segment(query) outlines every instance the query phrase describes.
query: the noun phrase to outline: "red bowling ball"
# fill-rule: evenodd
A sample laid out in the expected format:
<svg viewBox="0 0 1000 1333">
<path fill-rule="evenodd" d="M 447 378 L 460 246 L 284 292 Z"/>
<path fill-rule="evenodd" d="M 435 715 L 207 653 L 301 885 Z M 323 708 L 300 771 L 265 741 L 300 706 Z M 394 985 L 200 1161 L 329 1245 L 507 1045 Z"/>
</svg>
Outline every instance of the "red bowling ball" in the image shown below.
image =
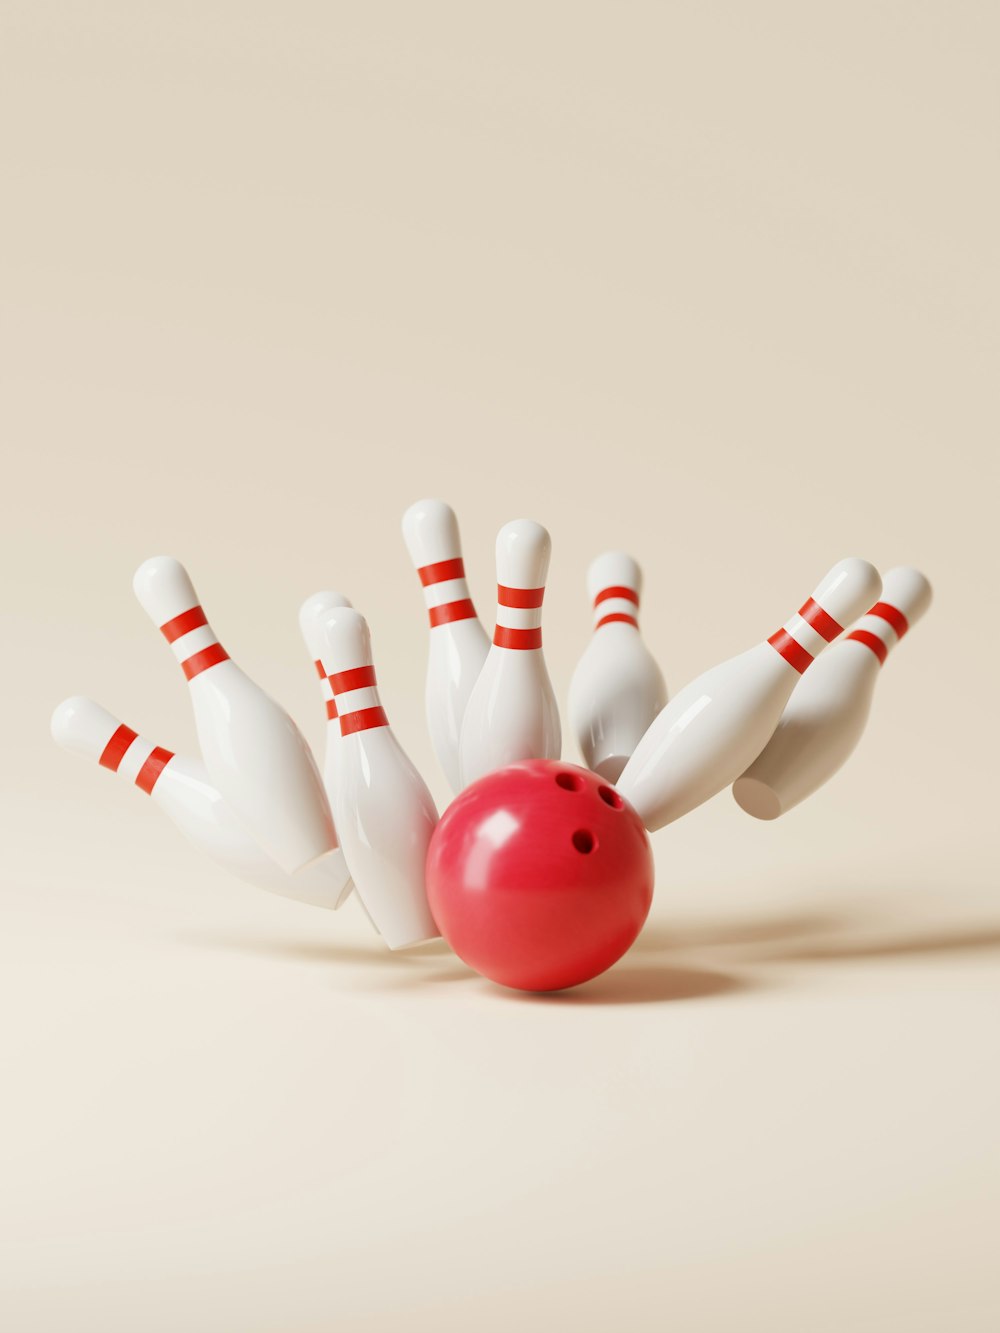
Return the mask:
<svg viewBox="0 0 1000 1333">
<path fill-rule="evenodd" d="M 473 969 L 504 986 L 531 991 L 559 990 L 585 982 L 609 968 L 628 950 L 644 924 L 652 899 L 654 871 L 648 836 L 637 813 L 611 785 L 594 773 L 560 761 L 532 760 L 512 765 L 479 779 L 456 798 L 437 825 L 427 856 L 427 893 L 436 923 L 451 947 Z"/>
</svg>

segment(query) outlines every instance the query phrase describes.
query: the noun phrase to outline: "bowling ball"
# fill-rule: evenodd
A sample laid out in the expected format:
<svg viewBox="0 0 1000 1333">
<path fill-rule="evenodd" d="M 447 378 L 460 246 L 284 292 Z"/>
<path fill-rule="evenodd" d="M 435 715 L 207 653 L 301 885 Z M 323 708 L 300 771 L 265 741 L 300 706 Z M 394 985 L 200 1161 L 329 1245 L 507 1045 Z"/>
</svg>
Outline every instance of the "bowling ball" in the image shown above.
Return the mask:
<svg viewBox="0 0 1000 1333">
<path fill-rule="evenodd" d="M 480 778 L 457 797 L 438 823 L 428 850 L 426 891 L 437 926 L 458 956 L 479 973 L 505 986 L 530 991 L 558 990 L 584 983 L 610 967 L 630 948 L 645 920 L 652 900 L 654 869 L 648 836 L 637 813 L 610 784 L 593 772 L 563 762 L 536 760 L 517 763 Z"/>
</svg>

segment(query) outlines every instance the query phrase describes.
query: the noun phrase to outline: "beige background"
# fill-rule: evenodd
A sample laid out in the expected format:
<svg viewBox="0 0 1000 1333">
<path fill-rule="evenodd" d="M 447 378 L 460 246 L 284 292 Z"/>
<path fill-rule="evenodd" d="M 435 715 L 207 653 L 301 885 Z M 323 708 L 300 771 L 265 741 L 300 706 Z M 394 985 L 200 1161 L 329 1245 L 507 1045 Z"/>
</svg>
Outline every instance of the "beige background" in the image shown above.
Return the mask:
<svg viewBox="0 0 1000 1333">
<path fill-rule="evenodd" d="M 1 1311 L 5 1328 L 76 1333 L 541 1328 L 993 1333 L 1000 1324 L 997 1016 L 1000 928 L 995 841 L 998 12 L 993 4 L 57 4 L 8 0 L 2 15 L 4 568 Z M 785 821 L 756 825 L 724 795 L 655 838 L 659 890 L 648 930 L 621 967 L 582 991 L 550 1000 L 517 998 L 473 977 L 440 946 L 388 957 L 352 905 L 336 918 L 254 892 L 197 858 L 141 796 L 51 746 L 47 715 L 65 693 L 90 693 L 164 745 L 193 745 L 184 682 L 129 591 L 133 567 L 157 551 L 186 560 L 225 645 L 322 743 L 321 707 L 295 624 L 298 602 L 320 586 L 342 587 L 370 615 L 385 698 L 401 739 L 444 799 L 421 716 L 425 616 L 397 528 L 404 505 L 426 493 L 447 496 L 459 510 L 477 603 L 491 617 L 493 534 L 510 516 L 537 516 L 554 534 L 545 646 L 560 698 L 588 633 L 582 569 L 599 549 L 624 543 L 646 566 L 645 629 L 673 687 L 774 629 L 841 554 L 919 564 L 936 583 L 934 610 L 888 665 L 868 737 L 846 773 Z"/>
</svg>

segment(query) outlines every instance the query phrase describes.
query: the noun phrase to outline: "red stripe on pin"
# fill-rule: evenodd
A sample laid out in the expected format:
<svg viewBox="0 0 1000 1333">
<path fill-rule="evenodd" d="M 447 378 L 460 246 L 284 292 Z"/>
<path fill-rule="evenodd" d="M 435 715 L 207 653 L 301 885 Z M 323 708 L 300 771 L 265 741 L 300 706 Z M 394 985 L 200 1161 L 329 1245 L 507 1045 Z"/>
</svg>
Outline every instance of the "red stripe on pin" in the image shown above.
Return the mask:
<svg viewBox="0 0 1000 1333">
<path fill-rule="evenodd" d="M 610 623 L 619 622 L 626 623 L 634 627 L 638 628 L 638 622 L 636 618 L 625 613 L 611 613 L 600 618 L 595 626 L 595 631 Z"/>
<path fill-rule="evenodd" d="M 518 650 L 531 650 L 540 648 L 542 643 L 542 633 L 540 628 L 520 629 L 496 625 L 493 640 L 494 645 L 504 648 Z"/>
<path fill-rule="evenodd" d="M 611 586 L 600 591 L 593 601 L 595 607 L 603 601 L 611 599 L 623 599 L 631 601 L 638 607 L 639 599 L 638 595 L 633 589 L 623 586 Z"/>
<path fill-rule="evenodd" d="M 827 642 L 831 642 L 843 632 L 843 627 L 816 602 L 810 597 L 800 609 L 798 614 Z"/>
<path fill-rule="evenodd" d="M 880 601 L 867 613 L 882 618 L 892 627 L 899 639 L 907 632 L 909 627 L 907 618 L 904 614 L 890 604 Z"/>
<path fill-rule="evenodd" d="M 847 635 L 847 639 L 856 641 L 868 647 L 883 665 L 889 652 L 887 646 L 875 635 L 863 629 L 853 631 Z"/>
<path fill-rule="evenodd" d="M 132 743 L 136 739 L 137 733 L 122 723 L 111 736 L 99 758 L 99 764 L 116 773 L 126 752 Z"/>
<path fill-rule="evenodd" d="M 160 629 L 168 643 L 172 643 L 177 639 L 197 628 L 207 624 L 207 619 L 200 605 L 196 605 L 162 625 Z"/>
<path fill-rule="evenodd" d="M 321 660 L 314 660 L 314 666 L 320 679 L 326 679 L 326 673 L 323 664 Z"/>
<path fill-rule="evenodd" d="M 426 587 L 440 582 L 465 578 L 464 560 L 460 557 L 437 562 L 418 568 L 417 572 L 422 585 Z"/>
<path fill-rule="evenodd" d="M 330 699 L 326 701 L 326 712 L 328 720 L 334 720 L 338 717 L 338 713 L 336 703 L 334 699 Z"/>
<path fill-rule="evenodd" d="M 476 613 L 471 599 L 464 599 L 429 608 L 429 623 L 432 628 L 440 625 L 475 617 Z"/>
<path fill-rule="evenodd" d="M 498 585 L 497 598 L 499 605 L 515 608 L 526 609 L 538 608 L 542 606 L 545 591 L 544 587 L 531 589 L 510 588 L 503 585 Z"/>
<path fill-rule="evenodd" d="M 182 671 L 189 682 L 195 677 L 211 667 L 229 659 L 229 655 L 218 642 L 195 654 L 181 663 Z"/>
<path fill-rule="evenodd" d="M 363 730 L 387 726 L 388 722 L 384 709 L 380 707 L 372 707 L 339 716 L 342 736 L 346 736 Z"/>
<path fill-rule="evenodd" d="M 352 691 L 357 689 L 376 686 L 376 679 L 374 667 L 370 664 L 330 675 L 329 680 L 335 695 Z"/>
<path fill-rule="evenodd" d="M 786 661 L 798 672 L 802 674 L 814 660 L 812 655 L 795 640 L 786 630 L 783 628 L 771 635 L 767 641 L 779 654 Z"/>
<path fill-rule="evenodd" d="M 135 779 L 135 785 L 147 794 L 151 794 L 156 783 L 163 770 L 174 756 L 173 752 L 161 747 L 156 747 L 150 754 L 141 768 Z"/>
</svg>

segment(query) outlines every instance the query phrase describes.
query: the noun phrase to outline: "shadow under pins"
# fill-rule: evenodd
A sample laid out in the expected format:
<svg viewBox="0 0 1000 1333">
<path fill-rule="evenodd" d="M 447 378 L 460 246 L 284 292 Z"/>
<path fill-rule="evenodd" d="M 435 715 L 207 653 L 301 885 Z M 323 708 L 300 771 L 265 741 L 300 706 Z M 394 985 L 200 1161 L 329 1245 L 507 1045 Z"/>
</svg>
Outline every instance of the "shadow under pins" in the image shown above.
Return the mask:
<svg viewBox="0 0 1000 1333">
<path fill-rule="evenodd" d="M 374 934 L 368 944 L 322 939 L 274 940 L 219 931 L 181 931 L 174 938 L 193 946 L 324 965 L 337 964 L 379 972 L 376 988 L 415 990 L 442 983 L 465 982 L 511 1002 L 568 1005 L 614 1005 L 664 1003 L 706 998 L 760 987 L 761 978 L 747 976 L 741 969 L 752 966 L 916 957 L 1000 950 L 1000 924 L 994 921 L 959 929 L 892 932 L 863 918 L 817 911 L 730 921 L 647 925 L 626 957 L 612 969 L 580 987 L 557 992 L 523 992 L 492 985 L 466 966 L 441 938 L 395 953 L 386 950 Z"/>
<path fill-rule="evenodd" d="M 564 1006 L 590 1006 L 653 1004 L 706 998 L 755 988 L 757 983 L 740 977 L 711 970 L 668 966 L 652 967 L 635 967 L 622 963 L 581 986 L 566 990 L 541 993 L 498 989 L 503 998 L 516 1002 L 539 1002 Z"/>
<path fill-rule="evenodd" d="M 895 930 L 864 917 L 817 912 L 731 922 L 647 926 L 633 947 L 633 952 L 677 955 L 689 952 L 740 961 L 760 963 L 830 962 L 899 957 L 942 956 L 956 953 L 993 952 L 1000 948 L 1000 922 L 990 921 L 955 929 L 936 928 Z"/>
<path fill-rule="evenodd" d="M 384 949 L 373 935 L 371 945 L 340 943 L 318 940 L 269 940 L 255 936 L 241 936 L 219 931 L 187 931 L 176 932 L 177 941 L 195 947 L 242 953 L 247 955 L 328 965 L 336 964 L 382 970 L 381 983 L 391 989 L 419 990 L 431 984 L 463 982 L 484 988 L 491 994 L 519 1002 L 606 1005 L 659 1003 L 708 997 L 750 988 L 755 983 L 713 970 L 670 966 L 631 966 L 625 961 L 580 987 L 554 992 L 532 992 L 512 990 L 489 983 L 460 960 L 443 940 L 434 940 L 410 949 L 393 952 Z"/>
<path fill-rule="evenodd" d="M 394 952 L 385 948 L 374 932 L 370 943 L 362 944 L 321 939 L 273 940 L 258 936 L 238 935 L 221 930 L 201 931 L 183 930 L 175 933 L 174 937 L 178 942 L 196 947 L 322 964 L 338 963 L 360 966 L 427 963 L 441 957 L 454 958 L 453 952 L 443 939 L 435 939 L 409 949 Z"/>
</svg>

